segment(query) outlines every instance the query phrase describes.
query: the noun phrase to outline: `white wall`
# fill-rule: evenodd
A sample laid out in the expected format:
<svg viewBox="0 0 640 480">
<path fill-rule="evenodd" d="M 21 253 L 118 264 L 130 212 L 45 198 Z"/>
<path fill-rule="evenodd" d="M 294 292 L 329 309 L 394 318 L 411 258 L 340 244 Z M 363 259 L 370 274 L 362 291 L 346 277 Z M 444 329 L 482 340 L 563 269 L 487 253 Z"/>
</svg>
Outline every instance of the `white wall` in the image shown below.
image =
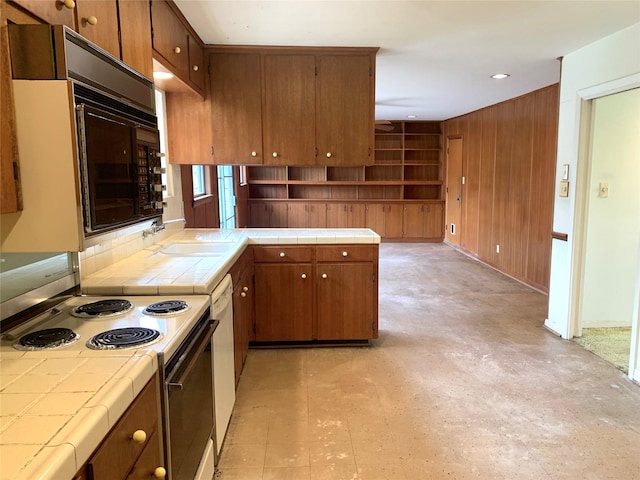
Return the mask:
<svg viewBox="0 0 640 480">
<path fill-rule="evenodd" d="M 553 240 L 552 251 L 548 317 L 544 325 L 565 338 L 573 337 L 577 328 L 575 317 L 576 303 L 574 299 L 581 272 L 576 266 L 575 260 L 582 247 L 581 238 L 576 242 L 576 222 L 581 232 L 583 226 L 579 215 L 584 205 L 576 204 L 576 182 L 581 173 L 578 159 L 583 152 L 579 152 L 580 141 L 581 113 L 584 98 L 594 98 L 593 91 L 602 92 L 608 89 L 610 93 L 634 87 L 634 82 L 640 82 L 640 22 L 565 56 L 562 65 L 558 135 L 558 148 L 556 172 L 556 182 L 560 182 L 563 163 L 570 166 L 570 179 L 569 198 L 555 196 L 553 230 L 568 234 L 568 241 Z"/>
<path fill-rule="evenodd" d="M 582 235 L 584 227 L 584 191 L 576 190 L 576 185 L 584 181 L 584 159 L 588 157 L 579 148 L 581 139 L 580 134 L 582 126 L 582 109 L 588 110 L 587 100 L 640 86 L 640 22 L 567 55 L 563 58 L 560 85 L 560 107 L 558 129 L 558 152 L 556 164 L 556 182 L 560 182 L 563 164 L 568 164 L 570 169 L 569 198 L 556 196 L 554 204 L 553 231 L 569 234 L 568 242 L 553 240 L 551 255 L 551 274 L 549 292 L 549 311 L 545 326 L 565 338 L 572 338 L 578 331 L 577 313 L 578 305 L 577 299 L 582 275 Z M 632 351 L 637 353 L 638 325 L 634 329 L 634 340 Z M 576 202 L 576 192 L 581 195 L 581 202 Z M 638 371 L 633 363 L 629 371 Z"/>
<path fill-rule="evenodd" d="M 581 295 L 582 303 L 580 310 L 581 327 L 619 327 L 632 325 L 638 263 L 638 243 L 640 239 L 640 191 L 637 184 L 640 179 L 640 88 L 593 100 L 592 109 L 592 124 L 591 170 L 587 194 L 587 220 L 585 245 L 583 290 Z M 605 197 L 599 195 L 600 182 L 608 182 L 609 194 Z"/>
</svg>

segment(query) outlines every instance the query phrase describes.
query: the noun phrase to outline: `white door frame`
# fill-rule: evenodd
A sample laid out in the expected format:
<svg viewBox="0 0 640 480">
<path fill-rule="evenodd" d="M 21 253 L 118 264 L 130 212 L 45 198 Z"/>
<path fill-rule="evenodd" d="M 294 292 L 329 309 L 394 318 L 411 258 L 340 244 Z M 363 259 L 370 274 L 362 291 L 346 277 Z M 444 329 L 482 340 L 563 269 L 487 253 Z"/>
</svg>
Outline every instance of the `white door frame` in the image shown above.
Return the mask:
<svg viewBox="0 0 640 480">
<path fill-rule="evenodd" d="M 640 87 L 640 73 L 639 73 L 577 91 L 580 100 L 579 113 L 580 124 L 578 150 L 578 159 L 576 172 L 575 211 L 573 228 L 574 238 L 572 245 L 572 252 L 571 277 L 576 280 L 572 285 L 570 292 L 569 339 L 581 335 L 582 330 L 580 321 L 584 279 L 585 249 L 588 214 L 588 200 L 589 184 L 591 173 L 591 148 L 592 100 Z M 639 354 L 640 336 L 639 326 L 640 320 L 639 304 L 640 300 L 640 265 L 639 265 L 636 286 L 637 293 L 634 308 L 634 320 L 632 326 L 631 351 L 629 361 L 629 377 L 640 382 Z"/>
</svg>

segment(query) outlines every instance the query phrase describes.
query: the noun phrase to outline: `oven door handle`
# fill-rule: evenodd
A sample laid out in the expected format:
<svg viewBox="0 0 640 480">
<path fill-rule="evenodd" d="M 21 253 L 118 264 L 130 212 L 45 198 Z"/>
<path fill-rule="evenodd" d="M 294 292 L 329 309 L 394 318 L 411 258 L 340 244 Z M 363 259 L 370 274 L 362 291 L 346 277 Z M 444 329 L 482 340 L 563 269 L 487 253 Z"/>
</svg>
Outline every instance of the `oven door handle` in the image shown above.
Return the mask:
<svg viewBox="0 0 640 480">
<path fill-rule="evenodd" d="M 200 335 L 200 342 L 196 348 L 190 348 L 175 366 L 174 371 L 176 372 L 181 369 L 183 363 L 189 357 L 189 362 L 184 369 L 180 378 L 176 381 L 167 380 L 167 386 L 171 389 L 178 389 L 182 390 L 186 379 L 190 372 L 197 363 L 200 354 L 209 344 L 210 346 L 212 336 L 217 324 L 216 322 L 210 322 Z"/>
</svg>

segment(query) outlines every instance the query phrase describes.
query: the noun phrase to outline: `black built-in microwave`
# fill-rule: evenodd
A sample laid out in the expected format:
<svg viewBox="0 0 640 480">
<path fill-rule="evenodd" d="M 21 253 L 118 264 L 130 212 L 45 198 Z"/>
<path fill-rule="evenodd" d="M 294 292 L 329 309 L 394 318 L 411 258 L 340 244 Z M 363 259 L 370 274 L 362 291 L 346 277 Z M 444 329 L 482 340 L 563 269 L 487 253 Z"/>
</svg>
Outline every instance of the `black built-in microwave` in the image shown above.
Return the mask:
<svg viewBox="0 0 640 480">
<path fill-rule="evenodd" d="M 163 211 L 163 192 L 161 158 L 153 82 L 67 27 L 46 25 L 9 25 L 9 31 L 13 79 L 38 80 L 69 80 L 72 91 L 70 108 L 75 110 L 78 168 L 85 238 L 161 216 Z"/>
</svg>

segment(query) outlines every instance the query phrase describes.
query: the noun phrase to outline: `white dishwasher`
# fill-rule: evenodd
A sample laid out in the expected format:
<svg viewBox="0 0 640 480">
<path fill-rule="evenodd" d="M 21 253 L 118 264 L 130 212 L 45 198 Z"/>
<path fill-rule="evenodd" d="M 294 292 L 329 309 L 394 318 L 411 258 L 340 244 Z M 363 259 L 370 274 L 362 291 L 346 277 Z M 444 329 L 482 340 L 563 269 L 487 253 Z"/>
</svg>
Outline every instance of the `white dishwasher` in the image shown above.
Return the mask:
<svg viewBox="0 0 640 480">
<path fill-rule="evenodd" d="M 235 375 L 234 352 L 233 307 L 233 287 L 231 275 L 227 274 L 212 292 L 212 318 L 218 320 L 219 324 L 213 335 L 213 355 L 215 414 L 216 448 L 216 462 L 221 449 L 230 419 L 235 401 Z"/>
</svg>

